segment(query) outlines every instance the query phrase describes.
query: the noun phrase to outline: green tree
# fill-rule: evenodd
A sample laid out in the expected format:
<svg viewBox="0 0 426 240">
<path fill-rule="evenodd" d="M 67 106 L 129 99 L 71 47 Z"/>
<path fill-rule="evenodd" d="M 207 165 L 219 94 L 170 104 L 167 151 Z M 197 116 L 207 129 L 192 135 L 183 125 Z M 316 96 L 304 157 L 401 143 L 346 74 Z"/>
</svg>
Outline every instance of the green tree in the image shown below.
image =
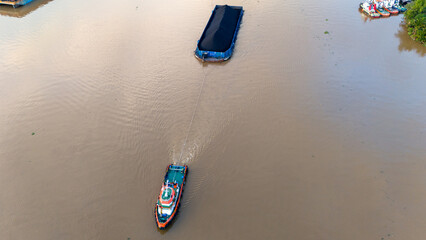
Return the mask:
<svg viewBox="0 0 426 240">
<path fill-rule="evenodd" d="M 407 6 L 407 10 L 405 13 L 405 19 L 407 26 L 408 34 L 415 40 L 420 42 L 426 46 L 426 0 L 417 0 Z"/>
</svg>

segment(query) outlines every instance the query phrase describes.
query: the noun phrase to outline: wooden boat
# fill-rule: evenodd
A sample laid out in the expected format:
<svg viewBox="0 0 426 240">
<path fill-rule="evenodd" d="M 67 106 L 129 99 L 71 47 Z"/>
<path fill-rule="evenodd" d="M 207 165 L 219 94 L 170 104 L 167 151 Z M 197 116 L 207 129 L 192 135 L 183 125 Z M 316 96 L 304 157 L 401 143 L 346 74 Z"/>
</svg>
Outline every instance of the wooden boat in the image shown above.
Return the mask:
<svg viewBox="0 0 426 240">
<path fill-rule="evenodd" d="M 377 8 L 377 12 L 382 16 L 385 17 L 389 17 L 390 15 L 390 13 L 384 9 L 382 8 Z"/>
<path fill-rule="evenodd" d="M 234 48 L 236 39 L 243 13 L 243 8 L 238 6 L 216 5 L 208 22 L 197 44 L 197 47 L 195 51 L 195 56 L 202 61 L 211 62 L 219 62 L 228 60 L 231 56 Z"/>
<path fill-rule="evenodd" d="M 398 10 L 400 12 L 405 12 L 407 9 L 404 7 L 400 5 L 395 5 L 395 6 Z"/>
<path fill-rule="evenodd" d="M 387 1 L 386 1 L 383 8 L 391 14 L 395 15 L 399 14 L 399 10 L 395 7 L 394 6 L 393 2 L 392 4 L 389 0 Z"/>
<path fill-rule="evenodd" d="M 400 0 L 400 4 L 403 5 L 405 5 L 413 1 L 411 0 Z"/>
<path fill-rule="evenodd" d="M 384 7 L 384 11 L 385 10 L 391 14 L 396 15 L 399 13 L 398 9 L 393 7 L 389 7 L 388 9 L 388 7 Z"/>
<path fill-rule="evenodd" d="M 170 223 L 175 216 L 178 209 L 180 205 L 180 203 L 188 169 L 187 165 L 183 165 L 183 166 L 171 164 L 167 168 L 166 172 L 160 193 L 158 197 L 155 209 L 155 216 L 158 228 L 161 229 L 165 229 Z"/>
<path fill-rule="evenodd" d="M 364 13 L 373 18 L 379 18 L 381 16 L 375 9 L 375 4 L 366 2 L 362 3 L 360 3 L 360 8 Z"/>
<path fill-rule="evenodd" d="M 10 5 L 14 7 L 14 8 L 17 7 L 25 5 L 33 1 L 34 0 L 0 0 L 0 4 L 6 5 Z"/>
<path fill-rule="evenodd" d="M 384 17 L 389 17 L 390 15 L 391 14 L 387 11 L 381 6 L 379 7 L 376 8 L 376 9 L 379 14 Z"/>
<path fill-rule="evenodd" d="M 385 17 L 389 17 L 390 15 L 390 13 L 384 9 L 384 1 L 382 0 L 375 0 L 376 7 L 376 11 L 382 16 Z"/>
<path fill-rule="evenodd" d="M 397 0 L 398 1 L 395 1 L 394 7 L 398 9 L 399 12 L 405 12 L 407 10 L 404 6 L 403 8 L 401 1 Z"/>
</svg>

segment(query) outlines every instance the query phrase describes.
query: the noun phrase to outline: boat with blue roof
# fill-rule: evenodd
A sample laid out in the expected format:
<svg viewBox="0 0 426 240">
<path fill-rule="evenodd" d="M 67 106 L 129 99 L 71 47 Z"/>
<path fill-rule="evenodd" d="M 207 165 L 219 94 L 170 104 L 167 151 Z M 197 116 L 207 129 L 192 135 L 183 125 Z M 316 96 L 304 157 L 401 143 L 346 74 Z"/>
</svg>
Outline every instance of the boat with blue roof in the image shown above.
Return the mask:
<svg viewBox="0 0 426 240">
<path fill-rule="evenodd" d="M 200 60 L 204 62 L 220 62 L 228 60 L 232 55 L 241 21 L 244 12 L 242 7 L 238 6 L 216 5 L 198 43 L 195 52 L 195 56 Z"/>
</svg>

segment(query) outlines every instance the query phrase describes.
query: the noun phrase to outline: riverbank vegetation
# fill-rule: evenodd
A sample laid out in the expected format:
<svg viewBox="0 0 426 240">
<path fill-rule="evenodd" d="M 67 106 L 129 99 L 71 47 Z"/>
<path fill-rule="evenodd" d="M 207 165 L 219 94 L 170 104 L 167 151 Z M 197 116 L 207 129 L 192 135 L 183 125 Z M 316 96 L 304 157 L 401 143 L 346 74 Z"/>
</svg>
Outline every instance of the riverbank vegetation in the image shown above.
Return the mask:
<svg viewBox="0 0 426 240">
<path fill-rule="evenodd" d="M 409 33 L 410 37 L 426 46 L 426 0 L 417 0 L 412 3 L 407 5 L 407 10 L 405 13 L 405 21 L 407 25 L 408 35 Z"/>
</svg>

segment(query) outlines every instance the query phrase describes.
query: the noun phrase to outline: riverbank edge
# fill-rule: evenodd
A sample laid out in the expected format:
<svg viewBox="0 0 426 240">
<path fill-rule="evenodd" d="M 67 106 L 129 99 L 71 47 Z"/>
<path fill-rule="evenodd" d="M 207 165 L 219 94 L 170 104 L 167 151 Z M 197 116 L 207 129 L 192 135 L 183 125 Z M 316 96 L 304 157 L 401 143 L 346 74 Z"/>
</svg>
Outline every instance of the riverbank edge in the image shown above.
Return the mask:
<svg viewBox="0 0 426 240">
<path fill-rule="evenodd" d="M 419 42 L 426 47 L 426 0 L 416 0 L 406 6 L 408 10 L 404 14 L 404 19 L 403 23 L 406 25 L 409 36 L 414 40 Z"/>
</svg>

